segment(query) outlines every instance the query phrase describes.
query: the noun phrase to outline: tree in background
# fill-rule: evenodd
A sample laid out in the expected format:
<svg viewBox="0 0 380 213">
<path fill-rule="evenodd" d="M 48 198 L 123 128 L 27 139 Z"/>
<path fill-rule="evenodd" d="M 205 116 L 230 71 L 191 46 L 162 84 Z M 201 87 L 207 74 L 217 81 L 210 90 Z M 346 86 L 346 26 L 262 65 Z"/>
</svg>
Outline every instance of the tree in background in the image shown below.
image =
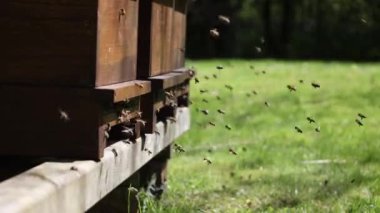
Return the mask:
<svg viewBox="0 0 380 213">
<path fill-rule="evenodd" d="M 231 57 L 250 57 L 307 58 L 332 59 L 376 60 L 380 58 L 380 1 L 376 0 L 196 0 L 193 5 L 189 15 L 188 46 L 188 56 L 192 58 Z M 220 27 L 221 37 L 217 40 L 211 40 L 208 36 L 208 30 L 213 27 Z M 230 16 L 232 21 L 230 26 L 219 25 L 217 18 L 219 14 Z"/>
</svg>

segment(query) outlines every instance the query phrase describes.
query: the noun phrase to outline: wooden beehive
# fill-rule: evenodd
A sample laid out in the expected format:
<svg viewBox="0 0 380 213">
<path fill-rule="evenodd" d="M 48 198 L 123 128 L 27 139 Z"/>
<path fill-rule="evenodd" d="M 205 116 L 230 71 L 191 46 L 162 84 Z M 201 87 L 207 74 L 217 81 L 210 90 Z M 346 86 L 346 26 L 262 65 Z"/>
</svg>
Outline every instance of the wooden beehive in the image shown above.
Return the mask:
<svg viewBox="0 0 380 213">
<path fill-rule="evenodd" d="M 137 36 L 138 26 L 138 0 L 21 0 L 2 0 L 0 8 L 0 48 L 0 62 L 1 66 L 0 77 L 0 84 L 21 84 L 51 86 L 67 86 L 90 87 L 109 85 L 136 79 Z"/>
<path fill-rule="evenodd" d="M 142 109 L 140 100 L 142 96 L 148 94 L 151 90 L 151 85 L 149 81 L 135 81 L 100 87 L 96 89 L 75 88 L 42 87 L 0 86 L 0 98 L 3 102 L 0 106 L 0 116 L 3 120 L 0 124 L 1 134 L 3 135 L 1 143 L 0 156 L 31 156 L 58 157 L 88 159 L 100 159 L 103 155 L 104 148 L 115 140 L 133 139 L 140 137 L 140 124 L 133 121 L 139 118 L 138 112 Z M 122 135 L 122 125 L 132 128 L 135 133 L 128 135 Z M 123 116 L 122 112 L 129 112 Z M 135 86 L 136 82 L 141 86 Z M 118 133 L 112 130 L 117 129 Z"/>
<path fill-rule="evenodd" d="M 147 0 L 140 2 L 140 6 L 139 17 L 140 21 L 139 32 L 139 45 L 138 78 L 142 79 L 167 73 L 184 66 L 186 26 L 186 16 L 188 0 Z"/>
</svg>

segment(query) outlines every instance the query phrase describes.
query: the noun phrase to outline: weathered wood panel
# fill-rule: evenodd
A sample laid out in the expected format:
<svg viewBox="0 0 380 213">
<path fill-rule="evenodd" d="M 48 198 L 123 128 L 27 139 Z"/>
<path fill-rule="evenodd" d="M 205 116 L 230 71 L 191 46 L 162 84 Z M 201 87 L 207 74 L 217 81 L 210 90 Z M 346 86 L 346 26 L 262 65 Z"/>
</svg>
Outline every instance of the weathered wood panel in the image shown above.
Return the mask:
<svg viewBox="0 0 380 213">
<path fill-rule="evenodd" d="M 0 212 L 61 213 L 70 212 L 74 213 L 79 212 L 83 212 L 87 210 L 134 173 L 178 137 L 190 128 L 190 116 L 188 108 L 180 108 L 176 114 L 177 123 L 173 123 L 167 120 L 166 126 L 162 123 L 157 123 L 157 130 L 159 134 L 147 134 L 143 143 L 140 141 L 134 144 L 128 144 L 121 142 L 116 143 L 106 149 L 104 157 L 98 162 L 93 161 L 55 162 L 48 162 L 29 170 L 22 174 L 1 183 L 0 184 Z M 144 152 L 145 148 L 153 153 Z"/>
<path fill-rule="evenodd" d="M 136 78 L 137 32 L 138 14 L 138 1 L 134 0 L 69 0 L 65 1 L 55 0 L 2 0 L 0 10 L 0 45 L 2 49 L 0 53 L 0 64 L 2 64 L 0 75 L 0 83 L 15 84 L 56 85 L 71 86 L 84 86 L 89 87 L 106 85 L 134 79 Z"/>
<path fill-rule="evenodd" d="M 186 0 L 175 0 L 174 11 L 173 23 L 172 48 L 172 63 L 171 68 L 176 69 L 184 67 L 185 63 L 186 41 L 187 13 L 188 1 Z"/>
</svg>

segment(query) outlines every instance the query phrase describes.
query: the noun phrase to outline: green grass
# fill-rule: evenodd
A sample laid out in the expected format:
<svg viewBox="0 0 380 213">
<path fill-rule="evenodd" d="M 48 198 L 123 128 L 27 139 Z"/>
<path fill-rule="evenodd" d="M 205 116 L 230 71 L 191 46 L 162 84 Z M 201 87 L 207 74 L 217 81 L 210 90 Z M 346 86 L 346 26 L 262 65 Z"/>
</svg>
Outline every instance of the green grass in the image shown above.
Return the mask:
<svg viewBox="0 0 380 213">
<path fill-rule="evenodd" d="M 290 62 L 266 60 L 256 61 L 234 60 L 211 60 L 207 61 L 188 61 L 188 66 L 194 66 L 198 71 L 199 84 L 192 83 L 191 91 L 192 107 L 192 130 L 176 141 L 185 148 L 186 153 L 176 153 L 170 163 L 169 188 L 162 201 L 153 208 L 151 212 L 380 212 L 380 63 L 302 62 Z M 368 115 L 363 127 L 359 127 L 355 122 L 358 112 Z M 337 162 L 325 164 L 305 164 L 304 161 L 322 159 L 336 160 Z M 306 116 L 316 118 L 317 125 L 307 123 Z M 297 92 L 291 92 L 285 87 L 289 84 L 296 85 Z M 309 84 L 314 81 L 320 83 L 321 89 L 315 89 Z M 196 109 L 208 109 L 210 113 L 207 117 Z M 305 132 L 301 135 L 295 131 L 294 126 L 298 126 Z M 215 65 L 223 65 L 225 69 L 219 72 L 215 69 Z M 230 84 L 234 88 L 232 92 L 225 88 L 224 84 Z M 235 156 L 227 151 L 231 147 L 239 154 Z M 214 163 L 207 165 L 203 160 L 205 156 Z M 226 115 L 217 114 L 217 109 L 226 110 Z M 216 127 L 207 125 L 208 121 L 216 122 Z M 225 124 L 232 126 L 232 132 L 224 128 Z M 200 94 L 199 89 L 210 90 L 205 94 Z M 318 125 L 321 129 L 320 133 L 313 131 Z M 259 95 L 252 95 L 251 90 L 256 90 Z M 271 104 L 269 108 L 264 105 L 265 100 Z M 218 80 L 211 76 L 218 73 Z M 210 80 L 205 80 L 204 75 L 210 76 Z M 204 103 L 201 99 L 207 99 L 210 103 Z M 221 101 L 216 99 L 217 94 L 221 97 Z M 251 64 L 255 69 L 250 69 Z M 305 83 L 300 83 L 301 78 Z"/>
</svg>

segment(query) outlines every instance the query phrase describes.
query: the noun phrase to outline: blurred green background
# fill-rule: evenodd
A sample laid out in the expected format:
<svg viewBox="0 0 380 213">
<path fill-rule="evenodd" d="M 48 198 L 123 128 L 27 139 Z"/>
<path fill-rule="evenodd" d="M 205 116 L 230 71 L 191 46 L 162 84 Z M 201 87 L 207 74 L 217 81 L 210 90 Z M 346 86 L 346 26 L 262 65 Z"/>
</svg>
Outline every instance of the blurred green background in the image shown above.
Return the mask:
<svg viewBox="0 0 380 213">
<path fill-rule="evenodd" d="M 380 0 L 374 0 L 195 0 L 189 10 L 187 45 L 187 53 L 189 58 L 219 58 L 232 57 L 236 58 L 269 57 L 275 58 L 308 59 L 370 60 L 376 60 L 380 58 Z M 232 20 L 230 27 L 219 24 L 217 18 L 219 14 L 229 16 Z M 218 27 L 221 34 L 219 39 L 213 40 L 208 36 L 209 30 L 214 27 Z M 257 51 L 256 47 L 260 47 L 262 51 Z"/>
</svg>

